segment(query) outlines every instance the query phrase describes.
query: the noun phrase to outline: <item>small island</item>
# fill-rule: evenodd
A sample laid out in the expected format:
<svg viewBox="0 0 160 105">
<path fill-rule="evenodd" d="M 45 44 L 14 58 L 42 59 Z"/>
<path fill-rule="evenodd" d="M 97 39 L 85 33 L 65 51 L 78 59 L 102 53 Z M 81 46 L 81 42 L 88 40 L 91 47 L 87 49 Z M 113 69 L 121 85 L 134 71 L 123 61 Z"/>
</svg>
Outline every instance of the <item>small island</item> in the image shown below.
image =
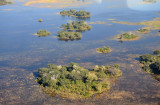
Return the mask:
<svg viewBox="0 0 160 105">
<path fill-rule="evenodd" d="M 141 29 L 140 29 L 136 32 L 140 33 L 144 33 L 142 34 L 148 33 L 151 31 L 148 29 L 143 28 Z"/>
<path fill-rule="evenodd" d="M 82 36 L 80 32 L 68 32 L 63 30 L 58 32 L 58 36 L 59 40 L 76 40 L 74 39 L 78 40 L 81 39 Z"/>
<path fill-rule="evenodd" d="M 121 40 L 122 41 L 129 41 L 138 40 L 140 38 L 138 36 L 131 33 L 124 33 L 122 34 L 117 36 L 116 38 Z"/>
<path fill-rule="evenodd" d="M 73 9 L 71 9 L 66 11 L 64 10 L 59 13 L 64 16 L 69 16 L 83 18 L 89 18 L 91 16 L 90 12 L 88 12 L 84 10 L 77 11 Z"/>
<path fill-rule="evenodd" d="M 63 66 L 61 65 L 57 66 L 53 64 L 48 64 L 47 68 L 40 68 L 38 71 L 39 76 L 37 77 L 36 82 L 40 84 L 43 88 L 44 91 L 48 94 L 52 96 L 56 96 L 54 95 L 57 94 L 63 97 L 74 99 L 77 99 L 82 98 L 80 99 L 88 98 L 95 94 L 104 92 L 105 91 L 109 89 L 110 89 L 110 82 L 112 82 L 108 79 L 111 79 L 122 75 L 121 69 L 120 71 L 119 69 L 120 65 L 116 64 L 113 67 L 109 66 L 100 66 L 96 65 L 93 70 L 89 70 L 79 66 L 77 63 L 72 63 L 74 62 L 70 63 L 69 62 L 68 66 Z"/>
<path fill-rule="evenodd" d="M 46 30 L 40 30 L 34 35 L 38 35 L 40 37 L 45 37 L 49 35 L 51 35 L 49 34 L 51 33 Z"/>
<path fill-rule="evenodd" d="M 80 31 L 90 30 L 92 28 L 89 24 L 88 26 L 88 23 L 82 20 L 80 21 L 73 21 L 69 23 L 65 24 L 62 25 L 63 28 L 64 26 L 64 30 L 71 30 L 69 31 L 73 30 Z"/>
<path fill-rule="evenodd" d="M 14 3 L 6 0 L 0 0 L 0 6 L 3 5 L 9 4 L 13 4 Z"/>
<path fill-rule="evenodd" d="M 95 50 L 99 53 L 106 53 L 104 54 L 109 53 L 112 51 L 110 47 L 105 47 L 105 46 L 102 48 L 98 48 Z"/>
<path fill-rule="evenodd" d="M 40 19 L 39 18 L 38 22 L 42 22 L 44 20 Z"/>
<path fill-rule="evenodd" d="M 152 74 L 155 78 L 156 79 L 159 81 L 160 81 L 160 56 L 156 55 L 146 54 L 141 56 L 140 57 L 140 62 L 142 65 L 142 69 L 148 73 Z"/>
</svg>

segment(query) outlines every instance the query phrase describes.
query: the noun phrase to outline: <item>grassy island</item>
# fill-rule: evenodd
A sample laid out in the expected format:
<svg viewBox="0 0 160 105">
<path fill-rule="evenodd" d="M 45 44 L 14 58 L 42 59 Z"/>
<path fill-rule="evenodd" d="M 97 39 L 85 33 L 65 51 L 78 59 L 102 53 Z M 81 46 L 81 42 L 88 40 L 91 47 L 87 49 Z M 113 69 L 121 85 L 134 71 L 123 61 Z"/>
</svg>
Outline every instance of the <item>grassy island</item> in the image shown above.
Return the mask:
<svg viewBox="0 0 160 105">
<path fill-rule="evenodd" d="M 49 34 L 51 33 L 46 30 L 39 30 L 36 35 L 38 35 L 40 37 L 45 37 L 49 35 L 51 35 Z"/>
<path fill-rule="evenodd" d="M 0 5 L 12 4 L 14 3 L 6 0 L 0 0 Z"/>
<path fill-rule="evenodd" d="M 142 68 L 148 73 L 151 73 L 159 82 L 160 80 L 160 56 L 156 55 L 146 54 L 141 56 L 140 57 L 140 63 L 142 64 Z"/>
<path fill-rule="evenodd" d="M 105 47 L 105 46 L 102 48 L 98 48 L 95 50 L 99 53 L 110 53 L 112 51 L 110 47 Z"/>
<path fill-rule="evenodd" d="M 78 39 L 76 40 L 81 39 L 82 36 L 80 32 L 69 32 L 62 30 L 63 31 L 59 31 L 58 34 L 58 38 L 61 40 L 73 40 Z"/>
<path fill-rule="evenodd" d="M 100 66 L 96 65 L 93 70 L 89 70 L 79 66 L 77 63 L 69 63 L 68 66 L 63 66 L 61 65 L 57 66 L 53 64 L 48 64 L 48 67 L 46 68 L 40 68 L 38 71 L 39 76 L 37 77 L 36 82 L 37 82 L 42 86 L 44 91 L 48 94 L 52 96 L 53 96 L 56 94 L 61 95 L 59 96 L 75 99 L 84 98 L 88 98 L 93 95 L 97 93 L 101 93 L 107 90 L 108 89 L 110 89 L 110 83 L 109 79 L 112 79 L 110 78 L 121 76 L 122 74 L 121 70 L 119 70 L 119 66 L 116 66 L 119 64 L 114 65 L 113 67 L 107 66 Z"/>
<path fill-rule="evenodd" d="M 69 16 L 83 18 L 87 18 L 91 16 L 90 12 L 88 12 L 84 10 L 77 11 L 73 9 L 71 9 L 66 11 L 64 10 L 59 13 L 64 16 Z"/>
<path fill-rule="evenodd" d="M 88 23 L 82 20 L 80 21 L 75 21 L 65 24 L 62 25 L 63 28 L 64 26 L 64 30 L 74 30 L 79 31 L 90 30 L 92 28 L 89 24 L 88 26 Z"/>
<path fill-rule="evenodd" d="M 131 33 L 126 33 L 119 35 L 116 37 L 122 41 L 127 41 L 138 40 L 139 37 L 138 36 Z"/>
<path fill-rule="evenodd" d="M 143 28 L 141 29 L 140 29 L 136 32 L 143 33 L 149 33 L 151 31 L 148 29 Z"/>
</svg>

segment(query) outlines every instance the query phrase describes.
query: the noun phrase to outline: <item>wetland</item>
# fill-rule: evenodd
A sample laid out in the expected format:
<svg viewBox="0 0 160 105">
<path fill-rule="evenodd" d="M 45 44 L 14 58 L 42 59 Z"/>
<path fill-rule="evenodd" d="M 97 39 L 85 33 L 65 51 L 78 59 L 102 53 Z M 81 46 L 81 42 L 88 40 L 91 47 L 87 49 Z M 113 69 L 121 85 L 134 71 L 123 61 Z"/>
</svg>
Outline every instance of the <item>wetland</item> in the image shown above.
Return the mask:
<svg viewBox="0 0 160 105">
<path fill-rule="evenodd" d="M 159 11 L 160 0 L 107 0 L 26 0 L 8 0 L 14 4 L 0 5 L 0 33 L 0 95 L 0 104 L 5 105 L 47 105 L 51 104 L 58 105 L 106 105 L 107 102 L 110 105 L 160 105 L 160 99 L 159 62 L 160 38 L 159 32 L 160 28 L 160 18 Z M 62 10 L 67 11 L 78 12 L 82 10 L 84 11 L 83 18 L 78 18 L 77 16 L 63 16 L 59 14 Z M 108 48 L 103 49 L 103 46 L 109 46 L 109 53 L 105 54 L 101 54 L 97 53 L 97 48 L 102 48 L 102 51 Z M 115 39 L 115 36 L 125 34 L 123 38 L 124 40 Z M 39 36 L 47 36 L 42 38 L 33 36 L 34 32 Z M 125 41 L 125 38 L 131 38 L 132 40 Z M 84 18 L 84 14 L 88 16 L 90 18 Z M 134 35 L 138 36 L 136 39 Z"/>
</svg>

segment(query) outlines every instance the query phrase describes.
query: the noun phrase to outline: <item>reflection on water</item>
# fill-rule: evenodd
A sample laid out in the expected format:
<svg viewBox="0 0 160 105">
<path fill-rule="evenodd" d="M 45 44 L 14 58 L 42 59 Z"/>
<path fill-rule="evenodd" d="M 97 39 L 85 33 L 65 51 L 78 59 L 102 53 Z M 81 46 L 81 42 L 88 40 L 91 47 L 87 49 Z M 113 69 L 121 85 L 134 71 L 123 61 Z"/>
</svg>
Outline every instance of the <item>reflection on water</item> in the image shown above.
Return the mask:
<svg viewBox="0 0 160 105">
<path fill-rule="evenodd" d="M 137 30 L 145 26 L 129 25 L 112 23 L 113 18 L 117 21 L 140 22 L 146 20 L 151 20 L 155 17 L 157 17 L 157 12 L 159 10 L 159 1 L 151 4 L 144 4 L 142 0 L 99 0 L 95 1 L 91 0 L 80 1 L 70 0 L 58 0 L 54 3 L 47 3 L 48 1 L 38 0 L 46 3 L 32 3 L 27 0 L 16 0 L 16 2 L 12 5 L 1 6 L 0 11 L 0 33 L 0 83 L 1 101 L 2 105 L 16 105 L 14 104 L 27 105 L 45 105 L 52 104 L 91 105 L 107 104 L 116 105 L 132 105 L 141 104 L 158 105 L 160 102 L 160 82 L 156 80 L 150 75 L 146 73 L 140 68 L 139 63 L 136 59 L 140 55 L 148 53 L 152 53 L 154 49 L 160 49 L 160 37 L 155 35 L 159 30 L 152 30 L 151 33 L 138 40 L 130 42 L 118 42 L 111 39 L 116 35 L 123 31 L 125 32 Z M 113 83 L 111 90 L 100 95 L 86 100 L 74 100 L 64 99 L 58 96 L 54 97 L 50 97 L 43 92 L 39 85 L 35 83 L 33 73 L 37 71 L 39 67 L 45 67 L 49 63 L 60 65 L 68 64 L 70 62 L 76 62 L 85 68 L 93 68 L 94 65 L 111 65 L 117 63 L 119 63 L 123 72 L 123 76 L 118 79 L 114 85 Z M 80 20 L 72 17 L 65 17 L 55 14 L 61 10 L 56 8 L 63 8 L 66 7 L 66 11 L 73 6 L 77 9 L 84 9 L 90 11 L 93 16 L 89 19 L 85 19 L 88 23 L 92 22 L 92 30 L 84 32 L 81 40 L 64 42 L 65 41 L 60 41 L 53 37 L 57 36 L 57 32 L 61 29 L 56 28 L 70 20 Z M 36 37 L 31 35 L 40 29 L 45 29 L 52 33 L 50 36 L 43 38 Z M 106 55 L 97 53 L 96 49 L 104 46 L 109 46 L 113 49 L 112 53 Z M 30 6 L 28 7 L 22 5 L 17 1 L 23 1 L 22 4 L 31 3 Z M 40 24 L 36 21 L 41 17 L 44 21 Z M 154 11 L 135 11 L 133 10 L 156 10 Z M 54 8 L 35 8 L 38 7 L 46 7 L 49 6 Z M 12 9 L 12 11 L 2 11 L 5 9 Z M 129 8 L 125 6 L 127 1 Z M 113 8 L 107 8 L 111 6 Z M 86 5 L 91 4 L 93 5 Z M 123 6 L 116 6 L 121 5 Z M 110 24 L 112 25 L 105 25 Z"/>
<path fill-rule="evenodd" d="M 148 11 L 153 10 L 151 11 L 156 10 L 160 10 L 160 0 L 127 0 L 127 4 L 129 8 L 136 10 L 143 11 Z"/>
</svg>

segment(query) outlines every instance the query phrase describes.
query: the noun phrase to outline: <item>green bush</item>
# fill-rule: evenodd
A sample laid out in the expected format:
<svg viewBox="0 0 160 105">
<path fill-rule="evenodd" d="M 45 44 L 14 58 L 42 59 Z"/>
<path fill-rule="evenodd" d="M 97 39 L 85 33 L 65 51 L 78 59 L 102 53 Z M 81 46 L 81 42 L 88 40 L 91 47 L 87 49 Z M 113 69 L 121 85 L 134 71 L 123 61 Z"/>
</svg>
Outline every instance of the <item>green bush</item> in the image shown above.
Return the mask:
<svg viewBox="0 0 160 105">
<path fill-rule="evenodd" d="M 102 48 L 97 48 L 96 51 L 100 53 L 110 53 L 112 51 L 110 47 L 105 47 L 105 46 Z"/>
<path fill-rule="evenodd" d="M 47 37 L 45 36 L 51 35 L 49 34 L 51 33 L 46 30 L 39 30 L 37 33 L 38 36 L 41 37 Z"/>
</svg>

